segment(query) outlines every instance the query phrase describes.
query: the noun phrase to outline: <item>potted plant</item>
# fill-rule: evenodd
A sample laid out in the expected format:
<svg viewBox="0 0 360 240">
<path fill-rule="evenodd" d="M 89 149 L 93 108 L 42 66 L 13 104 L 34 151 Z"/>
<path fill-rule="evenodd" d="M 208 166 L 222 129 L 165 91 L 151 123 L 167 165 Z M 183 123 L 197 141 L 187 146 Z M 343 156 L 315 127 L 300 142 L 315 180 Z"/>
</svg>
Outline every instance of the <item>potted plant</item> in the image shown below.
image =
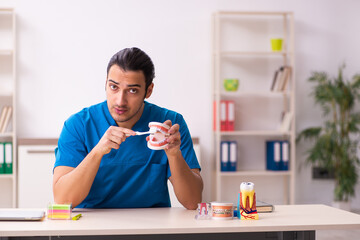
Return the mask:
<svg viewBox="0 0 360 240">
<path fill-rule="evenodd" d="M 359 145 L 358 135 L 360 132 L 359 126 L 360 122 L 360 113 L 355 111 L 355 107 L 360 99 L 360 75 L 354 75 L 351 81 L 345 79 L 343 75 L 343 71 L 345 64 L 339 68 L 338 76 L 334 78 L 330 78 L 325 72 L 313 72 L 308 80 L 315 84 L 311 95 L 314 97 L 315 103 L 320 105 L 325 120 L 323 126 L 314 127 L 310 127 L 301 131 L 297 137 L 297 142 L 302 140 L 311 141 L 314 143 L 307 153 L 307 162 L 315 166 L 323 167 L 329 171 L 333 171 L 335 181 L 334 198 L 334 202 L 349 202 L 350 198 L 355 196 L 355 188 L 358 178 L 357 168 L 360 164 L 359 158 L 357 152 Z"/>
</svg>

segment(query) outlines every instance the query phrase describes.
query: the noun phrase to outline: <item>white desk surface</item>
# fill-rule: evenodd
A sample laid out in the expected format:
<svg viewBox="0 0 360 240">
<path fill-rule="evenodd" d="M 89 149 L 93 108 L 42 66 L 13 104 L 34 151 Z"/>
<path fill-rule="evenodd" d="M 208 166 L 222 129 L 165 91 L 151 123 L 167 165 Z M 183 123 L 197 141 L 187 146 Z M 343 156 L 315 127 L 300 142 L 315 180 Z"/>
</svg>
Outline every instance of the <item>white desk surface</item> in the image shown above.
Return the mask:
<svg viewBox="0 0 360 240">
<path fill-rule="evenodd" d="M 126 235 L 149 234 L 168 234 L 191 233 L 220 233 L 243 232 L 298 231 L 325 230 L 334 229 L 344 230 L 349 229 L 360 229 L 360 215 L 344 211 L 323 205 L 280 205 L 275 207 L 275 211 L 271 213 L 259 213 L 259 220 L 246 221 L 237 219 L 231 220 L 195 220 L 196 211 L 192 211 L 181 208 L 158 208 L 136 209 L 74 209 L 73 214 L 83 213 L 79 221 L 67 220 L 46 220 L 37 222 L 22 222 L 0 221 L 0 236 L 40 236 L 93 235 Z"/>
</svg>

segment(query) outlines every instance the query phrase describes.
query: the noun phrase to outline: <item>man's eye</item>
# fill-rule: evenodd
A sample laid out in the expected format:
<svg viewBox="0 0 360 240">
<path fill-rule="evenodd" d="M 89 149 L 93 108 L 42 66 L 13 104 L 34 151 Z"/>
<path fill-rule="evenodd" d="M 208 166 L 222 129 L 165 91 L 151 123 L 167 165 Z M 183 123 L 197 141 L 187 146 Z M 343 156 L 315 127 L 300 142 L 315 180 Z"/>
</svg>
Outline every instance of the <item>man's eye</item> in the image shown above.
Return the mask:
<svg viewBox="0 0 360 240">
<path fill-rule="evenodd" d="M 110 85 L 110 89 L 115 90 L 117 89 L 117 86 L 115 85 Z"/>
<path fill-rule="evenodd" d="M 137 89 L 129 89 L 129 92 L 132 93 L 137 93 L 138 92 Z"/>
</svg>

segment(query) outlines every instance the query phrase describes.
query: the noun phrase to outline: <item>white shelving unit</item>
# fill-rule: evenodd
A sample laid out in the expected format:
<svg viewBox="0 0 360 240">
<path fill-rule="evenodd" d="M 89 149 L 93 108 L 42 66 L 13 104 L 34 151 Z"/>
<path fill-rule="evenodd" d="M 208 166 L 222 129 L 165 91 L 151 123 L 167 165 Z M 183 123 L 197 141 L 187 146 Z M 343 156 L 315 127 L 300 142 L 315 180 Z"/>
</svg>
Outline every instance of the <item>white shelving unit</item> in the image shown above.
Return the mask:
<svg viewBox="0 0 360 240">
<path fill-rule="evenodd" d="M 280 131 L 281 117 L 284 111 L 290 112 L 295 116 L 295 91 L 294 34 L 294 20 L 292 12 L 216 12 L 214 16 L 214 47 L 213 51 L 214 63 L 214 70 L 213 99 L 216 104 L 215 112 L 220 113 L 220 100 L 231 100 L 235 102 L 235 131 L 220 131 L 220 114 L 214 114 L 214 120 L 216 124 L 214 131 L 214 139 L 216 162 L 216 201 L 236 202 L 240 183 L 244 181 L 251 181 L 255 183 L 257 199 L 277 204 L 293 204 L 295 197 L 295 119 L 292 117 L 290 130 Z M 288 140 L 290 145 L 290 159 L 288 171 L 266 171 L 266 140 Z M 220 145 L 222 141 L 237 141 L 237 172 L 221 172 L 221 156 Z M 291 66 L 292 70 L 287 90 L 279 92 L 270 91 L 275 71 L 283 65 Z M 239 78 L 239 89 L 235 92 L 226 92 L 222 81 L 227 78 Z M 284 39 L 282 51 L 276 52 L 271 50 L 270 39 L 275 37 Z"/>
<path fill-rule="evenodd" d="M 12 142 L 13 146 L 12 157 L 13 155 L 13 167 L 12 174 L 0 174 L 0 186 L 1 192 L 0 203 L 0 207 L 16 207 L 17 201 L 17 178 L 16 171 L 17 167 L 16 160 L 16 117 L 16 62 L 15 58 L 16 54 L 16 29 L 15 14 L 13 9 L 8 9 L 0 8 L 0 113 L 4 106 L 12 106 L 12 114 L 9 126 L 7 127 L 5 132 L 0 134 L 0 142 Z"/>
</svg>

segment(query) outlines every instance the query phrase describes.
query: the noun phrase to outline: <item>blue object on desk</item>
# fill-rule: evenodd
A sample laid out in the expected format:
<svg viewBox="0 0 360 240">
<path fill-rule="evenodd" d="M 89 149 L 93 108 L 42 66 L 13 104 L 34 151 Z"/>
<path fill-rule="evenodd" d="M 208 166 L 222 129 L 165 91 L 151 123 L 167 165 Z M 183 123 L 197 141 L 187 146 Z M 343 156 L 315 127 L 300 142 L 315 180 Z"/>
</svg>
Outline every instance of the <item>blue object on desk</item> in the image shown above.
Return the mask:
<svg viewBox="0 0 360 240">
<path fill-rule="evenodd" d="M 236 208 L 233 212 L 233 214 L 234 218 L 238 217 L 238 212 Z"/>
</svg>

